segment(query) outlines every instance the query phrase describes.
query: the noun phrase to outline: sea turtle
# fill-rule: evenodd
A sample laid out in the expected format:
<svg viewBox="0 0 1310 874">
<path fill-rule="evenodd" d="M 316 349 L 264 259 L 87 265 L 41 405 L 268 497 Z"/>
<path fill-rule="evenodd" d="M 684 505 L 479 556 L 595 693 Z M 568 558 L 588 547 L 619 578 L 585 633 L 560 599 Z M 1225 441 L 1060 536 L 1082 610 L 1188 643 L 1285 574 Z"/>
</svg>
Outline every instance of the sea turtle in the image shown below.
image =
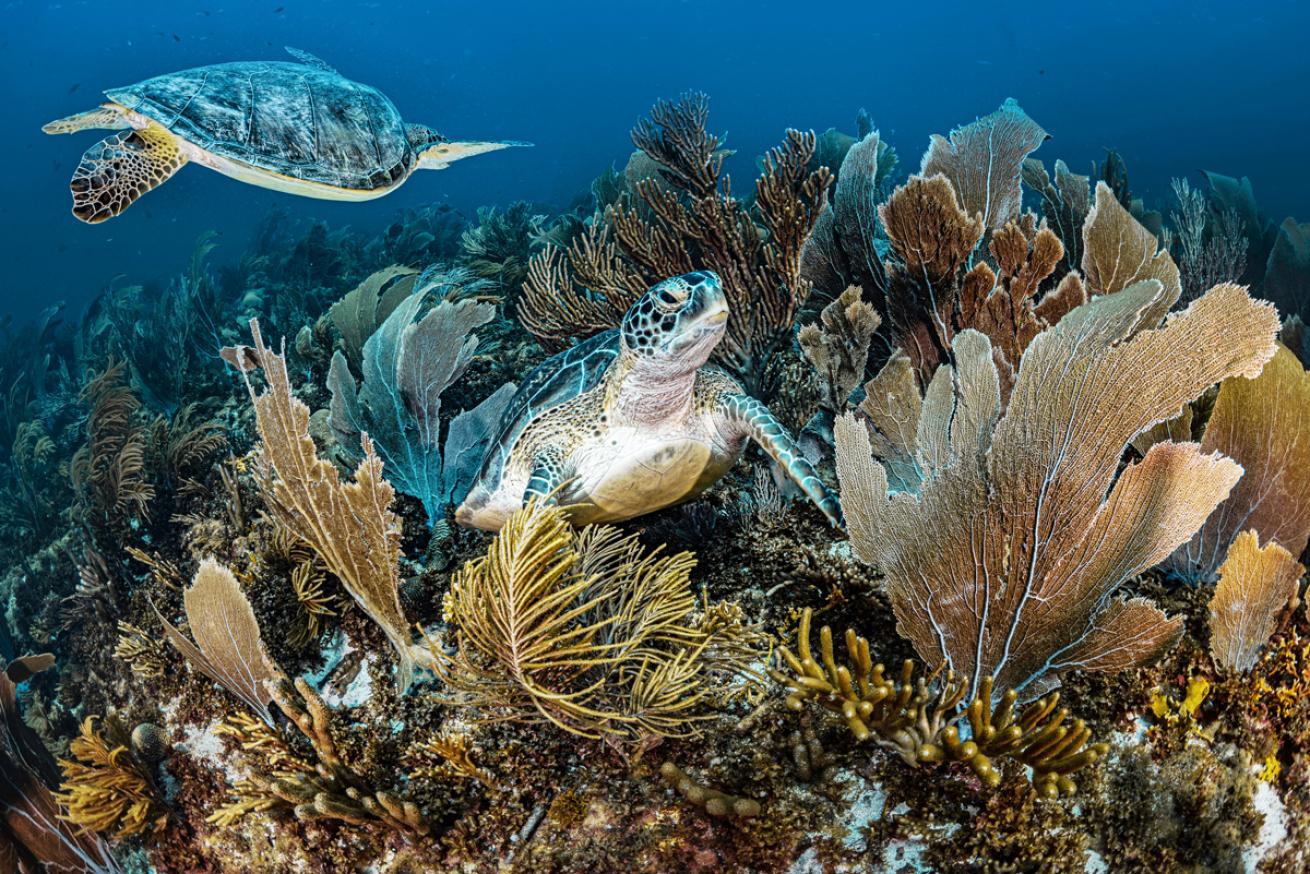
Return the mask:
<svg viewBox="0 0 1310 874">
<path fill-rule="evenodd" d="M 109 101 L 100 107 L 45 124 L 45 133 L 60 134 L 90 129 L 128 130 L 99 141 L 84 154 L 71 180 L 75 217 L 92 224 L 117 216 L 143 194 L 163 183 L 190 160 L 240 181 L 285 192 L 323 199 L 358 201 L 380 197 L 399 187 L 415 169 L 442 169 L 459 159 L 525 143 L 510 141 L 452 142 L 427 126 L 404 123 L 392 101 L 373 87 L 350 81 L 315 56 L 288 47 L 296 62 L 232 62 L 175 72 L 104 92 Z"/>
<path fill-rule="evenodd" d="M 472 488 L 455 513 L 460 525 L 498 531 L 509 515 L 533 497 L 566 505 L 575 524 L 625 520 L 691 499 L 713 484 L 734 464 L 749 439 L 759 444 L 820 508 L 834 525 L 840 525 L 840 506 L 784 428 L 762 402 L 746 394 L 733 377 L 706 362 L 724 334 L 730 309 L 717 274 L 699 271 L 664 280 L 649 289 L 626 313 L 620 327 L 600 333 L 547 360 L 529 375 L 510 402 Z"/>
</svg>

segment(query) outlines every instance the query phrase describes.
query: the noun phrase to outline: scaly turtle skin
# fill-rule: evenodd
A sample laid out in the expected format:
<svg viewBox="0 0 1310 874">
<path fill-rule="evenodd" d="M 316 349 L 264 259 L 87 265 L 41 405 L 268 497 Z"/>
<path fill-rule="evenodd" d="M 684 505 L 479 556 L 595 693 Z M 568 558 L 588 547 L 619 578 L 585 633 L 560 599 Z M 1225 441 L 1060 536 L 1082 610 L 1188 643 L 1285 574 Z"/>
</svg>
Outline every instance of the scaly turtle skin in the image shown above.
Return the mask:
<svg viewBox="0 0 1310 874">
<path fill-rule="evenodd" d="M 49 123 L 42 130 L 53 135 L 95 128 L 131 129 L 104 139 L 85 153 L 71 181 L 75 217 L 92 224 L 116 216 L 146 192 L 158 186 L 190 160 L 244 182 L 309 197 L 355 201 L 380 197 L 399 187 L 416 168 L 443 169 L 455 160 L 524 143 L 510 142 L 450 142 L 429 127 L 404 123 L 393 103 L 377 89 L 347 79 L 320 60 L 299 50 L 287 49 L 299 62 L 239 62 L 211 65 L 159 76 L 130 86 L 105 91 L 108 102 L 98 108 Z"/>
<path fill-rule="evenodd" d="M 729 308 L 718 277 L 709 271 L 669 278 L 649 289 L 627 312 L 620 328 L 604 332 L 543 363 L 524 381 L 503 418 L 498 439 L 490 446 L 472 490 L 456 511 L 456 520 L 466 526 L 497 531 L 513 512 L 533 497 L 570 507 L 570 518 L 578 525 L 625 520 L 692 499 L 718 480 L 737 460 L 749 439 L 759 444 L 813 500 L 835 526 L 840 524 L 840 506 L 775 417 L 726 373 L 705 363 L 725 332 Z"/>
</svg>

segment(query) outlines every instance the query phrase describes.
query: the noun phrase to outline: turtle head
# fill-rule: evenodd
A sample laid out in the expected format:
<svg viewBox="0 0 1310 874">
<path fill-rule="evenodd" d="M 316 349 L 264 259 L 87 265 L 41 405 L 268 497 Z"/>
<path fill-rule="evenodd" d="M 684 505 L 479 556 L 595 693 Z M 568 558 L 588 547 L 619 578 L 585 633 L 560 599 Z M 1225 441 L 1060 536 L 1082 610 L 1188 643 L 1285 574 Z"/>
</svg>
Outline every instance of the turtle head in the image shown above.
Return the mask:
<svg viewBox="0 0 1310 874">
<path fill-rule="evenodd" d="M 718 276 L 709 270 L 672 277 L 652 286 L 624 315 L 621 332 L 623 350 L 643 364 L 653 365 L 666 372 L 693 371 L 705 363 L 725 333 L 729 312 L 727 299 Z"/>
<path fill-rule="evenodd" d="M 419 124 L 405 124 L 405 132 L 409 144 L 416 154 L 420 154 L 430 147 L 439 143 L 445 142 L 445 137 L 432 128 Z"/>
</svg>

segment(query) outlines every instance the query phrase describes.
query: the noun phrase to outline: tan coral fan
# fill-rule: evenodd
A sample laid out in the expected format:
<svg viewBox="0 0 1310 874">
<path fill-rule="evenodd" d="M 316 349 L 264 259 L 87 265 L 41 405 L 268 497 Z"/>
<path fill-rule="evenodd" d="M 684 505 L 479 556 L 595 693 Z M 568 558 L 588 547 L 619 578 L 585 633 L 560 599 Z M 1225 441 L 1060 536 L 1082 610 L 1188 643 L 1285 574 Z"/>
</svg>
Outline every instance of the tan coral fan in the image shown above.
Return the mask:
<svg viewBox="0 0 1310 874">
<path fill-rule="evenodd" d="M 1306 569 L 1285 549 L 1273 541 L 1260 548 L 1257 531 L 1249 530 L 1237 535 L 1219 571 L 1219 580 L 1209 605 L 1211 638 L 1210 653 L 1219 666 L 1232 671 L 1247 672 L 1255 665 L 1260 650 L 1275 631 L 1280 614 L 1296 606 L 1299 579 Z"/>
<path fill-rule="evenodd" d="M 1049 135 L 1025 114 L 1016 102 L 1010 98 L 995 112 L 950 132 L 949 139 L 934 135 L 923 158 L 920 173 L 925 176 L 941 173 L 951 180 L 962 205 L 970 215 L 978 217 L 986 230 L 996 230 L 1018 216 L 1021 206 L 1021 170 L 1024 161 Z"/>
<path fill-rule="evenodd" d="M 211 559 L 202 562 L 191 585 L 184 594 L 184 605 L 194 644 L 155 609 L 169 642 L 197 669 L 246 703 L 266 721 L 271 721 L 268 706 L 273 697 L 268 684 L 282 674 L 266 653 L 258 624 L 250 604 L 230 570 Z"/>
<path fill-rule="evenodd" d="M 1157 238 L 1144 227 L 1121 205 L 1108 185 L 1099 181 L 1096 187 L 1095 202 L 1083 225 L 1084 252 L 1082 266 L 1087 283 L 1095 294 L 1113 294 L 1147 278 L 1161 281 L 1165 293 L 1153 306 L 1147 315 L 1158 322 L 1178 299 L 1182 291 L 1179 271 L 1168 251 L 1159 248 Z"/>
<path fill-rule="evenodd" d="M 318 456 L 309 433 L 309 408 L 292 394 L 284 357 L 265 347 L 257 321 L 250 322 L 259 359 L 268 387 L 261 395 L 247 382 L 254 405 L 265 458 L 274 475 L 269 503 L 280 522 L 311 546 L 369 617 L 379 624 L 394 648 L 397 656 L 397 685 L 402 691 L 410 686 L 414 664 L 414 648 L 399 601 L 400 519 L 389 509 L 395 492 L 382 475 L 382 464 L 365 434 L 362 439 L 364 457 L 356 470 L 353 482 L 343 484 L 334 465 Z"/>
<path fill-rule="evenodd" d="M 1179 548 L 1169 560 L 1169 568 L 1188 580 L 1211 580 L 1223 554 L 1241 530 L 1256 529 L 1263 540 L 1278 542 L 1295 557 L 1302 554 L 1310 537 L 1310 406 L 1310 376 L 1289 349 L 1282 346 L 1255 379 L 1231 378 L 1223 382 L 1201 441 L 1203 450 L 1220 452 L 1240 463 L 1246 472 L 1231 493 L 1187 544 Z"/>
<path fill-rule="evenodd" d="M 1188 444 L 1160 443 L 1116 477 L 1122 452 L 1136 434 L 1169 417 L 1218 378 L 1255 374 L 1273 352 L 1276 314 L 1236 285 L 1220 285 L 1157 330 L 1142 330 L 1168 293 L 1151 279 L 1081 306 L 1034 340 L 1024 354 L 1008 409 L 998 421 L 997 373 L 985 337 L 965 330 L 954 344 L 958 370 L 929 386 L 919 426 L 917 459 L 925 474 L 921 496 L 903 493 L 887 498 L 887 471 L 872 459 L 868 431 L 849 414 L 837 426 L 838 469 L 844 508 L 856 554 L 883 570 L 900 629 L 928 664 L 945 661 L 976 688 L 983 676 L 995 675 L 997 687 L 1028 692 L 1027 685 L 1072 668 L 1110 671 L 1150 659 L 1174 640 L 1182 628 L 1144 600 L 1112 601 L 1109 597 L 1126 579 L 1156 564 L 1197 529 L 1238 479 L 1238 465 Z"/>
</svg>

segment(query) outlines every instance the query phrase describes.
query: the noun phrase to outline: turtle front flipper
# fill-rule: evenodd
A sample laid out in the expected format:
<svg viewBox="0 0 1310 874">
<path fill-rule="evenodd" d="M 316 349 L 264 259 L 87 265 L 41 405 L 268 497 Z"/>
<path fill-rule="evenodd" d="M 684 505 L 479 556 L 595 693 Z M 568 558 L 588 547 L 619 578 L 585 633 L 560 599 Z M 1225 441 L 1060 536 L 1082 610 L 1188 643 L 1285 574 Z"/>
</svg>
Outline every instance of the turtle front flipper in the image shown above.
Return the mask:
<svg viewBox="0 0 1310 874">
<path fill-rule="evenodd" d="M 42 132 L 53 135 L 75 133 L 83 130 L 100 129 L 119 130 L 129 128 L 130 125 L 122 113 L 112 106 L 102 106 L 56 120 L 43 125 Z"/>
<path fill-rule="evenodd" d="M 728 394 L 721 399 L 720 404 L 725 418 L 740 425 L 743 429 L 787 474 L 818 507 L 834 527 L 843 527 L 840 503 L 824 484 L 813 466 L 801 453 L 794 439 L 766 406 L 756 398 L 741 394 Z"/>
<path fill-rule="evenodd" d="M 98 223 L 118 215 L 137 199 L 169 178 L 188 161 L 173 135 L 161 126 L 152 123 L 148 128 L 113 135 L 92 146 L 82 157 L 70 183 L 74 203 L 73 214 L 86 223 Z"/>
<path fill-rule="evenodd" d="M 535 456 L 531 473 L 522 498 L 523 505 L 534 499 L 541 505 L 553 504 L 557 503 L 559 489 L 569 479 L 565 475 L 564 452 L 557 447 L 546 447 Z"/>
</svg>

